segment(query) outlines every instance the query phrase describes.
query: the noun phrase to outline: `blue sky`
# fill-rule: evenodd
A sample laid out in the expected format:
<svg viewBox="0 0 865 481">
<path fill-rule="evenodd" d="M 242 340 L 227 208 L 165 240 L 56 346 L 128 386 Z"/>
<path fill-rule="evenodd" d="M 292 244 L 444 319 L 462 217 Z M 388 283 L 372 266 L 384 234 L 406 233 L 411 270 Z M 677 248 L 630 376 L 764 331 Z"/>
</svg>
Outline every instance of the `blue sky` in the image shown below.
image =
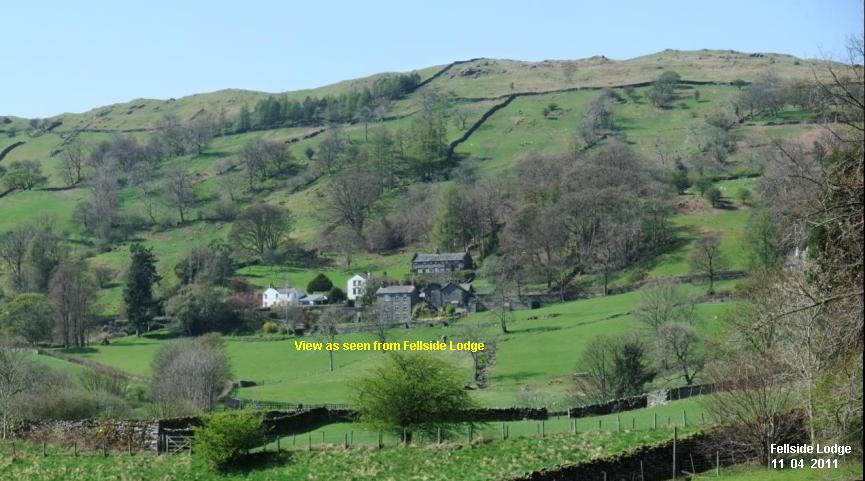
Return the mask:
<svg viewBox="0 0 865 481">
<path fill-rule="evenodd" d="M 692 50 L 703 48 L 733 49 L 750 52 L 781 52 L 803 57 L 841 56 L 847 36 L 862 32 L 862 2 L 850 0 L 646 1 L 523 1 L 519 2 L 421 1 L 221 1 L 63 1 L 16 1 L 0 6 L 0 23 L 4 48 L 0 63 L 0 114 L 39 117 L 84 110 L 137 97 L 167 98 L 227 88 L 242 88 L 275 92 L 313 87 L 383 71 L 405 71 L 477 56 L 529 60 L 602 56 L 623 60 L 669 48 Z"/>
</svg>

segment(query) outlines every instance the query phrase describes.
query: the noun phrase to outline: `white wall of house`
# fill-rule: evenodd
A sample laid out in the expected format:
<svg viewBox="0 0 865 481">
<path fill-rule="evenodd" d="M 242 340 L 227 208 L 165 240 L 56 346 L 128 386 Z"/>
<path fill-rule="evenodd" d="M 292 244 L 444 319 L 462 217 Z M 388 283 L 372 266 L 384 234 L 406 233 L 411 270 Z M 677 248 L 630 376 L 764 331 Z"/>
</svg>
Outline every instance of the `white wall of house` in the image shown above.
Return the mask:
<svg viewBox="0 0 865 481">
<path fill-rule="evenodd" d="M 365 288 L 367 280 L 366 277 L 359 274 L 356 274 L 347 281 L 346 291 L 348 299 L 353 301 L 361 297 Z"/>
<path fill-rule="evenodd" d="M 263 292 L 262 297 L 262 308 L 268 308 L 279 305 L 286 305 L 289 301 L 288 295 L 280 293 L 276 288 L 270 287 Z"/>
</svg>

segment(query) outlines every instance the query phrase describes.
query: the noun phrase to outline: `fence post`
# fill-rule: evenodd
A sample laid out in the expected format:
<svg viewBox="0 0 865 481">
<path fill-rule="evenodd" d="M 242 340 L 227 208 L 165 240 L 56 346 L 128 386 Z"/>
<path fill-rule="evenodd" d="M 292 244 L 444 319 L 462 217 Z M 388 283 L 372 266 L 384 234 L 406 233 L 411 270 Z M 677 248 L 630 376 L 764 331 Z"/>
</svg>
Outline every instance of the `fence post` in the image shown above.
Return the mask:
<svg viewBox="0 0 865 481">
<path fill-rule="evenodd" d="M 320 445 L 324 445 L 325 441 L 325 433 L 323 430 L 321 433 L 321 441 Z"/>
<path fill-rule="evenodd" d="M 602 429 L 602 421 L 600 418 L 598 421 L 598 431 L 600 432 Z"/>
<path fill-rule="evenodd" d="M 635 421 L 635 417 L 632 417 L 632 431 L 636 431 Z"/>
<path fill-rule="evenodd" d="M 46 457 L 47 455 L 47 450 L 46 443 L 44 440 L 42 443 L 42 453 L 43 457 Z"/>
<path fill-rule="evenodd" d="M 350 433 L 349 440 L 349 444 L 352 445 L 353 445 L 353 430 L 351 430 Z"/>
<path fill-rule="evenodd" d="M 344 448 L 347 449 L 348 449 L 349 445 L 348 438 L 349 434 L 348 433 L 344 433 Z"/>
<path fill-rule="evenodd" d="M 132 439 L 133 437 L 131 432 L 130 435 L 128 439 L 128 452 L 129 456 L 132 456 L 133 454 L 133 449 L 132 445 L 133 443 Z"/>
<path fill-rule="evenodd" d="M 441 444 L 442 439 L 441 434 L 441 427 L 437 428 L 437 444 Z"/>
<path fill-rule="evenodd" d="M 657 412 L 653 412 L 653 419 L 652 430 L 657 429 Z"/>
<path fill-rule="evenodd" d="M 701 411 L 701 423 L 704 424 L 705 424 L 705 415 L 703 411 Z"/>
<path fill-rule="evenodd" d="M 280 440 L 281 442 L 281 437 L 277 436 L 276 442 L 277 444 L 277 453 L 280 453 L 281 449 Z"/>
<path fill-rule="evenodd" d="M 677 476 L 676 452 L 677 450 L 677 427 L 674 426 L 673 431 L 673 441 L 672 462 L 673 470 L 672 475 L 672 479 L 676 480 Z"/>
<path fill-rule="evenodd" d="M 501 440 L 504 441 L 505 439 L 505 423 L 502 423 L 501 426 Z"/>
<path fill-rule="evenodd" d="M 378 447 L 380 450 L 383 446 L 382 430 L 381 432 L 379 429 L 378 434 Z"/>
<path fill-rule="evenodd" d="M 542 421 L 541 424 L 541 439 L 544 439 L 545 435 L 545 421 Z"/>
<path fill-rule="evenodd" d="M 686 411 L 684 410 L 682 411 L 683 427 L 687 427 L 687 418 Z"/>
<path fill-rule="evenodd" d="M 716 476 L 720 476 L 720 462 L 719 451 L 716 451 Z"/>
<path fill-rule="evenodd" d="M 106 441 L 107 440 L 103 439 L 102 444 L 102 446 L 103 456 L 106 457 L 108 456 Z"/>
<path fill-rule="evenodd" d="M 311 439 L 311 434 L 312 433 L 308 434 L 308 450 L 311 451 L 312 442 Z"/>
<path fill-rule="evenodd" d="M 618 413 L 616 416 L 616 428 L 617 432 L 621 432 L 621 423 L 620 416 Z"/>
</svg>

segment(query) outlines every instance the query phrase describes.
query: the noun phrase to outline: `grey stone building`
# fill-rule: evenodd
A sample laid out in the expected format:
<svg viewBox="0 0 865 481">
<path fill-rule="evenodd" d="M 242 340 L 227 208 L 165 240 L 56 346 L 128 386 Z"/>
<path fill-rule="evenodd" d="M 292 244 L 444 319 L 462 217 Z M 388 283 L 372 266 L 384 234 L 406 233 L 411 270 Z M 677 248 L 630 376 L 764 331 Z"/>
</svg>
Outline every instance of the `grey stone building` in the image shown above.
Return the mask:
<svg viewBox="0 0 865 481">
<path fill-rule="evenodd" d="M 379 288 L 376 292 L 376 298 L 380 316 L 383 321 L 410 321 L 412 317 L 412 310 L 418 302 L 419 296 L 418 290 L 412 285 L 406 286 L 389 286 Z"/>
<path fill-rule="evenodd" d="M 423 299 L 431 309 L 438 311 L 444 310 L 449 305 L 454 306 L 457 310 L 465 312 L 473 312 L 475 307 L 474 291 L 471 285 L 467 283 L 463 284 L 449 282 L 443 285 L 436 283 L 430 283 L 423 289 L 421 295 Z"/>
<path fill-rule="evenodd" d="M 471 256 L 466 252 L 452 253 L 414 254 L 411 261 L 411 271 L 420 274 L 429 274 L 453 272 L 470 269 L 473 267 Z"/>
</svg>

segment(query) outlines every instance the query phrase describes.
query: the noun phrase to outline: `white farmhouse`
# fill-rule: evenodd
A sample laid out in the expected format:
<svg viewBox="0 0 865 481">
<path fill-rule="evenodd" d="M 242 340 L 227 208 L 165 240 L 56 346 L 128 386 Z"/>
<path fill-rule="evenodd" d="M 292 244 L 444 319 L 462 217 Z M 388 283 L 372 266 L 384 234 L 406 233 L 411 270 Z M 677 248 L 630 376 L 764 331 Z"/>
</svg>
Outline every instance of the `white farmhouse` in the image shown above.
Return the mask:
<svg viewBox="0 0 865 481">
<path fill-rule="evenodd" d="M 357 274 L 351 277 L 347 282 L 347 287 L 346 291 L 348 299 L 353 301 L 362 296 L 367 282 L 371 275 L 368 273 L 365 275 L 361 274 Z"/>
<path fill-rule="evenodd" d="M 308 294 L 301 290 L 294 288 L 274 288 L 272 285 L 262 293 L 262 299 L 261 308 L 268 308 L 282 306 L 309 306 L 327 304 L 327 296 L 320 294 Z"/>
</svg>

